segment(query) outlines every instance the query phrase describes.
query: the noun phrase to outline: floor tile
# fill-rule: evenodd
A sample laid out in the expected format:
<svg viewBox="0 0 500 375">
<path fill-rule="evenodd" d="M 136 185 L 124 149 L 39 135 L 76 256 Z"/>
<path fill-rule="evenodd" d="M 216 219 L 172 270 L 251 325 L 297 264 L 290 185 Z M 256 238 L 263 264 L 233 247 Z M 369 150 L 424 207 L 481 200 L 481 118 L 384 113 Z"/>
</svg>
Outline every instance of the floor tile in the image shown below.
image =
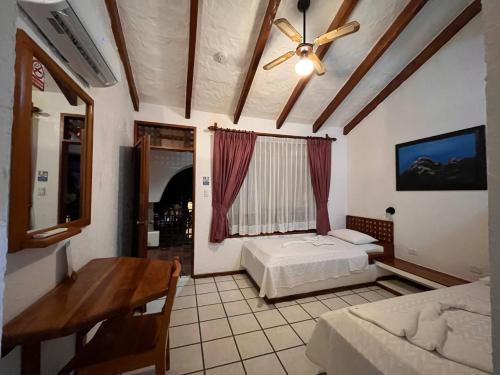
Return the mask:
<svg viewBox="0 0 500 375">
<path fill-rule="evenodd" d="M 330 311 L 328 307 L 327 307 L 322 303 L 318 301 L 307 303 L 300 305 L 314 318 L 319 316 L 322 314 Z"/>
<path fill-rule="evenodd" d="M 219 319 L 202 322 L 200 324 L 201 331 L 202 341 L 206 341 L 220 338 L 229 336 L 233 335 L 232 334 L 227 318 L 222 318 L 224 319 Z"/>
<path fill-rule="evenodd" d="M 323 300 L 322 299 L 322 303 L 323 303 L 329 308 L 332 310 L 335 310 L 350 306 L 349 305 L 349 304 L 345 302 L 345 301 L 338 297 L 337 297 L 329 299 Z"/>
<path fill-rule="evenodd" d="M 183 286 L 190 285 L 194 285 L 194 279 L 193 279 L 189 276 L 181 276 L 178 280 L 177 285 L 178 287 Z"/>
<path fill-rule="evenodd" d="M 213 304 L 221 303 L 221 301 L 218 293 L 209 293 L 205 294 L 201 294 L 196 296 L 198 304 L 198 306 L 203 306 Z"/>
<path fill-rule="evenodd" d="M 210 305 L 202 306 L 198 307 L 198 312 L 200 321 L 205 321 L 209 320 L 222 318 L 226 317 L 226 315 L 223 307 L 222 304 L 212 304 L 214 305 Z"/>
<path fill-rule="evenodd" d="M 277 354 L 282 363 L 287 371 L 288 375 L 312 375 L 320 373 L 320 368 L 314 364 L 306 357 L 305 352 L 305 346 L 300 347 L 293 348 L 278 352 Z"/>
<path fill-rule="evenodd" d="M 243 273 L 239 274 L 234 274 L 233 277 L 234 280 L 249 279 L 249 276 L 247 274 Z"/>
<path fill-rule="evenodd" d="M 214 278 L 216 282 L 229 281 L 233 281 L 233 276 L 231 275 L 225 275 L 221 276 L 215 276 Z"/>
<path fill-rule="evenodd" d="M 236 280 L 238 287 L 243 288 L 253 287 L 254 286 L 252 282 L 248 279 L 238 279 L 240 280 Z"/>
<path fill-rule="evenodd" d="M 187 286 L 182 286 L 177 288 L 177 291 L 176 296 L 183 296 L 194 295 L 195 293 L 195 289 L 194 285 L 185 285 Z"/>
<path fill-rule="evenodd" d="M 318 300 L 322 300 L 336 297 L 335 293 L 326 293 L 328 294 L 324 294 L 316 296 L 316 297 Z"/>
<path fill-rule="evenodd" d="M 218 366 L 241 360 L 235 343 L 233 337 L 227 337 L 229 338 L 224 338 L 206 342 L 202 343 L 205 363 L 206 368 Z"/>
<path fill-rule="evenodd" d="M 288 322 L 291 323 L 304 320 L 308 320 L 311 319 L 311 318 L 303 308 L 299 305 L 294 305 L 296 306 L 292 306 L 281 308 L 279 310 Z"/>
<path fill-rule="evenodd" d="M 224 307 L 226 311 L 227 316 L 232 316 L 237 315 L 246 314 L 251 312 L 250 308 L 245 300 L 240 300 L 242 301 L 236 301 L 224 303 Z"/>
<path fill-rule="evenodd" d="M 252 287 L 250 288 L 241 288 L 240 290 L 242 293 L 245 299 L 251 299 L 256 298 L 259 296 L 259 292 L 256 288 Z"/>
<path fill-rule="evenodd" d="M 173 310 L 181 309 L 185 308 L 196 307 L 196 297 L 194 296 L 186 296 L 182 297 L 176 297 L 174 301 L 173 308 Z"/>
<path fill-rule="evenodd" d="M 203 363 L 201 349 L 201 345 L 199 344 L 172 349 L 170 351 L 170 361 L 171 367 L 167 374 L 170 375 L 170 374 L 175 375 L 184 374 L 193 372 L 203 370 Z"/>
<path fill-rule="evenodd" d="M 382 289 L 381 287 L 374 285 L 376 286 L 373 286 L 367 287 L 371 290 L 378 290 Z"/>
<path fill-rule="evenodd" d="M 224 302 L 229 302 L 233 301 L 242 300 L 244 299 L 244 297 L 240 291 L 241 290 L 226 290 L 228 291 L 223 291 L 219 292 L 221 299 Z"/>
<path fill-rule="evenodd" d="M 238 286 L 235 281 L 225 281 L 221 282 L 217 282 L 217 287 L 219 291 L 224 291 L 238 289 Z"/>
<path fill-rule="evenodd" d="M 187 308 L 189 309 L 177 310 L 171 312 L 170 325 L 171 327 L 185 324 L 194 323 L 198 321 L 198 317 L 197 310 L 196 308 Z"/>
<path fill-rule="evenodd" d="M 274 305 L 270 304 L 268 304 L 261 298 L 256 298 L 252 299 L 246 300 L 253 312 L 275 309 Z"/>
<path fill-rule="evenodd" d="M 156 313 L 161 312 L 165 304 L 165 299 L 159 299 L 155 300 L 146 304 L 146 313 L 148 314 L 152 314 Z M 177 297 L 174 302 L 174 304 L 177 300 Z"/>
<path fill-rule="evenodd" d="M 228 318 L 230 324 L 233 332 L 235 335 L 249 332 L 254 331 L 262 329 L 253 314 L 245 314 L 243 315 L 233 316 Z"/>
<path fill-rule="evenodd" d="M 258 357 L 243 361 L 244 366 L 246 370 L 247 375 L 287 375 L 280 363 L 275 353 L 259 357 Z"/>
<path fill-rule="evenodd" d="M 383 296 L 387 298 L 397 297 L 396 296 L 396 295 L 384 289 L 379 289 L 381 290 L 377 290 L 377 294 L 378 293 Z"/>
<path fill-rule="evenodd" d="M 318 300 L 314 297 L 307 297 L 305 298 L 301 298 L 296 300 L 296 302 L 300 304 L 312 302 L 317 301 Z"/>
<path fill-rule="evenodd" d="M 371 302 L 374 302 L 379 301 L 385 299 L 383 296 L 375 291 L 369 291 L 365 292 L 359 293 L 360 296 L 366 299 Z"/>
<path fill-rule="evenodd" d="M 272 309 L 274 310 L 269 310 L 257 312 L 256 311 L 255 315 L 260 324 L 264 329 L 281 325 L 287 324 L 286 320 L 284 319 L 277 309 Z"/>
<path fill-rule="evenodd" d="M 273 304 L 277 307 L 277 308 L 290 306 L 295 305 L 298 303 L 293 300 L 291 301 L 286 301 Z"/>
<path fill-rule="evenodd" d="M 353 291 L 357 293 L 366 292 L 370 290 L 368 287 L 363 287 L 359 288 L 356 288 L 352 289 Z"/>
<path fill-rule="evenodd" d="M 350 295 L 344 296 L 341 298 L 352 306 L 354 305 L 368 303 L 368 301 L 360 296 L 356 294 L 352 294 L 354 295 Z"/>
<path fill-rule="evenodd" d="M 217 288 L 215 283 L 204 283 L 206 284 L 202 284 L 196 285 L 196 294 L 204 294 L 206 293 L 217 292 Z"/>
<path fill-rule="evenodd" d="M 265 328 L 265 333 L 275 351 L 286 349 L 303 344 L 302 340 L 298 336 L 289 325 L 284 325 L 286 326 L 282 326 L 266 329 Z"/>
<path fill-rule="evenodd" d="M 210 369 L 206 371 L 206 375 L 245 375 L 245 372 L 243 368 L 242 362 L 237 362 L 231 364 L 214 368 Z"/>
<path fill-rule="evenodd" d="M 192 344 L 200 342 L 200 339 L 198 323 L 193 323 L 195 324 L 191 324 L 174 327 L 169 328 L 170 344 L 171 348 Z"/>
<path fill-rule="evenodd" d="M 195 284 L 198 285 L 198 284 L 211 283 L 215 282 L 213 277 L 206 277 L 202 278 L 197 278 L 193 280 L 195 280 Z"/>
<path fill-rule="evenodd" d="M 261 331 L 256 331 L 254 332 L 247 333 L 240 335 L 234 336 L 242 359 L 246 359 L 260 355 L 272 352 L 272 348 L 263 332 Z"/>
<path fill-rule="evenodd" d="M 303 342 L 307 344 L 309 340 L 316 325 L 316 321 L 314 320 L 306 320 L 308 321 L 304 321 L 291 324 L 292 327 L 302 340 Z"/>
<path fill-rule="evenodd" d="M 347 295 L 353 294 L 355 293 L 351 290 L 347 290 L 343 291 L 334 293 L 339 297 Z"/>
</svg>

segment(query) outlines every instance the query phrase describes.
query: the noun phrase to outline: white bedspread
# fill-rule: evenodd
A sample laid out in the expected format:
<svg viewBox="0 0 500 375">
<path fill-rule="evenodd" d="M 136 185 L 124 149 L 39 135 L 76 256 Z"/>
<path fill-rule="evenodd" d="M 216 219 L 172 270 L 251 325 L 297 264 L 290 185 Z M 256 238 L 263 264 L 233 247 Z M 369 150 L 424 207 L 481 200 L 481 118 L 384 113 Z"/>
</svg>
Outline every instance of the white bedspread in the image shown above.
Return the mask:
<svg viewBox="0 0 500 375">
<path fill-rule="evenodd" d="M 333 237 L 328 238 L 328 242 L 315 240 L 322 246 L 315 245 L 306 239 L 315 237 L 305 237 L 303 238 L 296 238 L 292 241 L 286 238 L 277 238 L 252 240 L 244 242 L 241 263 L 245 268 L 251 261 L 250 257 L 256 257 L 265 267 L 260 287 L 260 296 L 274 295 L 278 287 L 294 287 L 301 284 L 346 276 L 351 274 L 365 271 L 368 266 L 368 257 L 365 251 L 361 251 L 354 245 Z"/>
<path fill-rule="evenodd" d="M 391 299 L 344 309 L 322 315 L 315 329 L 307 349 L 307 354 L 310 359 L 327 371 L 328 375 L 369 373 L 380 374 L 483 374 L 492 372 L 491 325 L 489 297 L 489 287 L 479 282 L 461 286 L 448 288 Z M 405 337 L 412 336 L 413 343 Z M 438 352 L 431 350 L 440 347 Z"/>
</svg>

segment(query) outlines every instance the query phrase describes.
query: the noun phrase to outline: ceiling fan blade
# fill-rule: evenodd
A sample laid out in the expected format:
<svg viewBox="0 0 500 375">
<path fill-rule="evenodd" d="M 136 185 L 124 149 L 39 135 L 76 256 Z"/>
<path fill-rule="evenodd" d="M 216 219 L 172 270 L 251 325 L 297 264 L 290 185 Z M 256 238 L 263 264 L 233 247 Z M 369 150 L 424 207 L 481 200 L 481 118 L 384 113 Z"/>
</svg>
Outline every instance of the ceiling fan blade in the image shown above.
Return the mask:
<svg viewBox="0 0 500 375">
<path fill-rule="evenodd" d="M 290 51 L 286 53 L 275 59 L 263 66 L 264 71 L 265 70 L 269 70 L 282 63 L 289 59 L 295 55 L 295 51 Z"/>
<path fill-rule="evenodd" d="M 326 70 L 325 66 L 324 65 L 317 55 L 313 52 L 311 52 L 308 56 L 308 58 L 312 61 L 317 75 L 321 75 L 325 74 Z"/>
<path fill-rule="evenodd" d="M 359 30 L 360 24 L 356 21 L 352 21 L 336 29 L 322 35 L 315 39 L 314 44 L 317 46 L 332 42 L 336 39 L 353 33 Z"/>
<path fill-rule="evenodd" d="M 288 20 L 284 18 L 281 18 L 276 20 L 275 19 L 274 23 L 283 33 L 293 41 L 299 43 L 302 41 L 302 35 L 292 26 Z"/>
</svg>

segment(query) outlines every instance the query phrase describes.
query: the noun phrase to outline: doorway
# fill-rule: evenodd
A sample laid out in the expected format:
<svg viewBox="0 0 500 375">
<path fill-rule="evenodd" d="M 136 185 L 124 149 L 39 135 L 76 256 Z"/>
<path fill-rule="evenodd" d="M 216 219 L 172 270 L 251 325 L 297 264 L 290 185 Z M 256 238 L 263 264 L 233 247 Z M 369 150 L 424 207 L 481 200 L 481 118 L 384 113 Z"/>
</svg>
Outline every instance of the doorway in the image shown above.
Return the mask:
<svg viewBox="0 0 500 375">
<path fill-rule="evenodd" d="M 139 256 L 155 259 L 171 260 L 175 257 L 179 257 L 181 262 L 183 275 L 192 275 L 194 267 L 194 248 L 195 180 L 196 132 L 195 127 L 136 121 L 135 126 L 135 136 L 137 141 L 148 137 L 149 145 L 147 161 L 147 173 L 137 173 L 137 176 L 143 176 L 147 193 L 147 205 L 141 215 L 136 216 L 144 219 L 137 219 L 138 229 L 142 225 L 142 231 L 147 233 L 146 238 L 139 239 L 138 248 Z"/>
</svg>

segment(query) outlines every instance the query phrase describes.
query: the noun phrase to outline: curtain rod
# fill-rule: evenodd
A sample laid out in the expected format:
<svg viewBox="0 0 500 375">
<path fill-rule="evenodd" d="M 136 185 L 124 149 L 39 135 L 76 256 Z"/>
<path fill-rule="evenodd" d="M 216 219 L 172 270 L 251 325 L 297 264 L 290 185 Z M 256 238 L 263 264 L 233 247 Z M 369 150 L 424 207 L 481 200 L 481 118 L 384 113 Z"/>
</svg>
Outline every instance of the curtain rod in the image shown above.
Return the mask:
<svg viewBox="0 0 500 375">
<path fill-rule="evenodd" d="M 279 134 L 267 133 L 257 132 L 253 132 L 258 136 L 262 136 L 271 137 L 282 138 L 303 139 L 309 139 L 307 138 L 316 139 L 325 139 L 333 141 L 335 141 L 338 139 L 330 137 L 326 133 L 325 137 L 315 137 L 299 136 L 293 135 Z M 229 129 L 218 127 L 217 123 L 213 123 L 215 124 L 213 126 L 209 126 L 208 129 L 212 131 L 219 130 L 239 131 L 241 130 L 233 129 Z"/>
</svg>

